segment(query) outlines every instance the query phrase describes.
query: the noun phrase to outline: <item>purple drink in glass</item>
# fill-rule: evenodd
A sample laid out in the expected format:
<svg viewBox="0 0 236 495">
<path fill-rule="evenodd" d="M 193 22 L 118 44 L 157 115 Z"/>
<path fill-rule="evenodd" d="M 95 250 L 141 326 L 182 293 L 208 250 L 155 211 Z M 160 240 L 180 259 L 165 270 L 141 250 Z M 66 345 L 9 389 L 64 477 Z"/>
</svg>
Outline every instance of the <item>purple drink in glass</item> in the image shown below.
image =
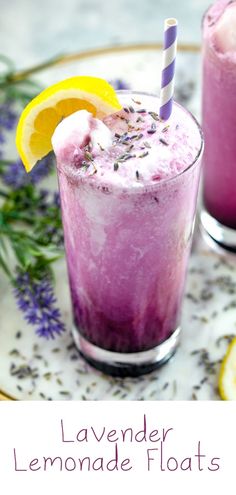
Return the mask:
<svg viewBox="0 0 236 495">
<path fill-rule="evenodd" d="M 53 137 L 53 144 L 56 155 L 62 208 L 66 254 L 74 318 L 74 336 L 77 346 L 88 361 L 98 368 L 115 375 L 138 375 L 152 370 L 167 360 L 174 352 L 179 340 L 180 315 L 196 207 L 202 147 L 202 137 L 200 129 L 193 117 L 179 105 L 174 104 L 172 115 L 168 123 L 160 121 L 156 112 L 160 101 L 154 96 L 141 93 L 120 92 L 119 96 L 124 109 L 104 119 L 103 124 L 87 113 L 78 112 L 69 117 L 59 125 Z M 80 146 L 76 144 L 78 134 Z"/>
<path fill-rule="evenodd" d="M 227 248 L 236 250 L 236 175 L 235 171 L 236 161 L 236 140 L 235 136 L 236 124 L 236 37 L 235 33 L 236 17 L 236 1 L 218 0 L 210 8 L 204 16 L 203 25 L 203 87 L 202 91 L 203 97 L 202 109 L 203 117 L 203 128 L 205 143 L 205 149 L 203 157 L 203 196 L 204 208 L 201 214 L 202 224 L 205 230 L 213 239 Z"/>
</svg>

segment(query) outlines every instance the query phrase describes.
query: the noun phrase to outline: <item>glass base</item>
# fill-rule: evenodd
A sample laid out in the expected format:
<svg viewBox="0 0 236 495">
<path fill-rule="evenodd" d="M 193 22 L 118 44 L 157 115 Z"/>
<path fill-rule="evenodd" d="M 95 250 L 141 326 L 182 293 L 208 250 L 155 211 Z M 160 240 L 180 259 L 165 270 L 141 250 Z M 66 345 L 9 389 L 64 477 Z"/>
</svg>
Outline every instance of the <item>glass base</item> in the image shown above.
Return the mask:
<svg viewBox="0 0 236 495">
<path fill-rule="evenodd" d="M 90 342 L 83 336 L 79 332 L 77 328 L 74 325 L 72 331 L 75 343 L 80 352 L 87 362 L 99 370 L 109 375 L 123 377 L 136 377 L 151 372 L 165 363 L 170 359 L 175 352 L 179 343 L 180 335 L 180 328 L 177 328 L 169 338 L 154 348 L 146 351 L 133 353 L 122 353 L 114 352 L 100 348 Z"/>
<path fill-rule="evenodd" d="M 224 225 L 219 222 L 213 217 L 203 208 L 200 215 L 201 225 L 205 233 L 207 233 L 213 241 L 214 241 L 221 247 L 232 252 L 236 253 L 236 230 L 230 228 Z"/>
</svg>

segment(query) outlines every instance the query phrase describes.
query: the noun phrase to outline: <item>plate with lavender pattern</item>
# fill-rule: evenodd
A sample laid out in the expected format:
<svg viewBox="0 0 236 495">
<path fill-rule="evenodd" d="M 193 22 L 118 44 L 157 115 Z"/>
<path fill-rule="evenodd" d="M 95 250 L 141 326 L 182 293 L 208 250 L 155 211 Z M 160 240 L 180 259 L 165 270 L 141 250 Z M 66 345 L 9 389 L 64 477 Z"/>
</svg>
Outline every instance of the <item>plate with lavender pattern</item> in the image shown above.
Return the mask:
<svg viewBox="0 0 236 495">
<path fill-rule="evenodd" d="M 44 339 L 36 334 L 33 327 L 24 320 L 22 311 L 17 307 L 16 296 L 7 279 L 1 272 L 0 293 L 0 399 L 31 400 L 219 400 L 217 384 L 220 363 L 225 353 L 228 343 L 236 333 L 236 258 L 232 255 L 226 254 L 207 244 L 196 227 L 188 274 L 182 316 L 182 334 L 181 343 L 174 357 L 164 366 L 151 374 L 137 378 L 120 379 L 107 376 L 95 370 L 87 364 L 79 354 L 73 342 L 71 334 L 71 311 L 65 259 L 58 261 L 55 266 L 56 280 L 56 292 L 66 331 L 54 339 Z M 42 70 L 35 70 L 34 78 L 44 87 L 63 78 L 81 74 L 99 76 L 107 79 L 117 88 L 128 88 L 145 91 L 158 92 L 161 61 L 161 52 L 159 44 L 114 48 L 67 56 Z M 200 55 L 197 46 L 182 45 L 179 50 L 176 74 L 175 98 L 199 118 L 200 110 Z M 48 179 L 41 178 L 41 187 L 57 191 L 56 174 Z M 15 131 L 9 129 L 9 138 L 3 150 L 6 155 L 9 151 L 13 152 L 12 137 Z M 45 297 L 50 299 L 50 285 L 43 288 Z M 21 284 L 28 284 L 25 279 Z M 16 182 L 16 171 L 13 170 Z"/>
</svg>

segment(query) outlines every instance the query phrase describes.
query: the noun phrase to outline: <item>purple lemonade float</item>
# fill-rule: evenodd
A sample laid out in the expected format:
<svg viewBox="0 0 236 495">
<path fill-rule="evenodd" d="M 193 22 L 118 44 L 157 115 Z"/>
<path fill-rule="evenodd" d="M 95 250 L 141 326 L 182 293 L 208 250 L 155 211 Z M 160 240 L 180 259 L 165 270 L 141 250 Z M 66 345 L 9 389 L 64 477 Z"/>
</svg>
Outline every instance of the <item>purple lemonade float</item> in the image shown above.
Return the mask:
<svg viewBox="0 0 236 495">
<path fill-rule="evenodd" d="M 176 348 L 179 337 L 180 313 L 193 228 L 199 179 L 202 138 L 198 124 L 187 111 L 175 103 L 168 123 L 160 120 L 156 112 L 159 107 L 158 97 L 141 93 L 119 92 L 119 99 L 124 109 L 106 118 L 103 122 L 93 118 L 87 111 L 76 112 L 61 122 L 55 131 L 52 142 L 56 154 L 63 219 L 68 269 L 74 316 L 74 338 L 81 352 L 93 365 L 112 374 L 125 375 L 135 375 L 150 371 L 168 359 Z M 74 138 L 77 132 L 85 145 L 77 149 Z"/>
<path fill-rule="evenodd" d="M 201 131 L 193 116 L 173 101 L 173 88 L 176 45 L 176 19 L 167 19 L 165 26 L 161 98 L 146 93 L 125 91 L 117 92 L 122 109 L 98 121 L 86 110 L 77 111 L 63 120 L 57 127 L 52 138 L 53 149 L 56 155 L 65 239 L 65 244 L 74 319 L 73 335 L 80 352 L 95 367 L 111 374 L 136 376 L 151 371 L 169 359 L 178 346 L 180 330 L 180 315 L 195 215 L 203 143 Z"/>
<path fill-rule="evenodd" d="M 204 180 L 203 189 L 204 208 L 201 214 L 201 219 L 204 229 L 215 241 L 232 250 L 236 250 L 236 116 L 236 1 L 224 0 L 218 0 L 210 8 L 205 15 L 203 25 L 203 101 L 202 109 L 203 115 L 203 129 L 205 141 L 205 149 L 203 161 Z"/>
<path fill-rule="evenodd" d="M 16 133 L 16 146 L 26 170 L 30 172 L 40 158 L 53 149 L 56 154 L 66 254 L 73 312 L 73 336 L 78 349 L 88 362 L 104 372 L 121 376 L 136 376 L 153 370 L 168 360 L 174 353 L 179 342 L 181 309 L 195 216 L 203 142 L 201 130 L 193 116 L 173 100 L 177 23 L 176 19 L 166 19 L 165 24 L 162 78 L 160 99 L 155 95 L 141 92 L 121 91 L 117 93 L 104 79 L 88 76 L 77 76 L 57 82 L 37 95 L 24 109 L 19 120 Z"/>
</svg>

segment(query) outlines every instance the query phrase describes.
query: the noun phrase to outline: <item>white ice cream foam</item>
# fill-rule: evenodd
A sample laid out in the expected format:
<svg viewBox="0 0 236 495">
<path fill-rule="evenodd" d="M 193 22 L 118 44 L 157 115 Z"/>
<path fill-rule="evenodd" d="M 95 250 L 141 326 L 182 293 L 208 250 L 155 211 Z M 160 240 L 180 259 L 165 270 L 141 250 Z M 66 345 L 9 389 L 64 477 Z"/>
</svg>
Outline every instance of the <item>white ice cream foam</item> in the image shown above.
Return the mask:
<svg viewBox="0 0 236 495">
<path fill-rule="evenodd" d="M 96 183 L 106 187 L 115 186 L 124 188 L 131 187 L 140 189 L 146 184 L 170 178 L 177 175 L 193 162 L 200 147 L 201 141 L 200 134 L 195 122 L 185 110 L 177 105 L 174 105 L 171 119 L 168 124 L 155 118 L 155 110 L 158 106 L 158 98 L 147 95 L 138 95 L 138 103 L 133 100 L 131 94 L 122 95 L 124 110 L 108 116 L 103 122 L 95 118 L 85 110 L 74 113 L 59 124 L 52 139 L 52 143 L 60 167 L 64 168 L 73 180 L 87 180 L 91 185 Z M 142 108 L 147 109 L 140 112 Z M 124 143 L 125 139 L 129 140 Z M 92 155 L 92 159 L 88 152 Z"/>
<path fill-rule="evenodd" d="M 82 157 L 82 148 L 90 142 L 91 150 L 95 156 L 101 149 L 107 149 L 112 143 L 112 136 L 110 131 L 106 125 L 101 121 L 95 118 L 86 110 L 79 110 L 61 121 L 55 130 L 51 140 L 54 151 L 58 159 L 66 163 L 71 163 L 77 157 Z"/>
</svg>

